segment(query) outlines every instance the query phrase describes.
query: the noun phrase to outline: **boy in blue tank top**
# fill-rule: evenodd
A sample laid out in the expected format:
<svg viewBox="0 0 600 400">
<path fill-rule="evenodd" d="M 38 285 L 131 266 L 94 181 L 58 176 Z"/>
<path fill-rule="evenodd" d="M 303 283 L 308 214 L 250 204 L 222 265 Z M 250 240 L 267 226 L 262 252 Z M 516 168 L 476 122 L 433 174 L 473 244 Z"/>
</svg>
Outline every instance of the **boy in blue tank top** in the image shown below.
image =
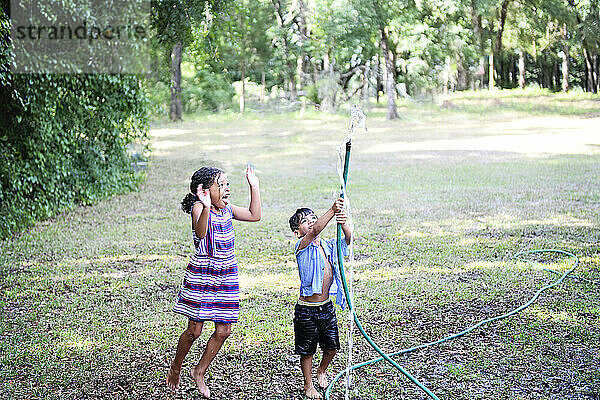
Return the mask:
<svg viewBox="0 0 600 400">
<path fill-rule="evenodd" d="M 295 250 L 300 280 L 300 296 L 295 308 L 294 320 L 295 342 L 295 353 L 301 355 L 301 367 L 304 379 L 304 390 L 307 397 L 313 399 L 321 399 L 321 395 L 315 388 L 312 382 L 312 359 L 318 343 L 324 353 L 317 370 L 317 384 L 324 389 L 328 384 L 326 370 L 340 346 L 338 329 L 334 306 L 329 298 L 331 293 L 336 296 L 336 302 L 343 310 L 346 301 L 343 290 L 337 255 L 337 242 L 335 238 L 327 240 L 321 239 L 319 235 L 335 215 L 336 222 L 342 224 L 345 239 L 341 244 L 343 256 L 347 256 L 352 234 L 344 210 L 343 198 L 338 198 L 331 207 L 319 219 L 310 208 L 299 208 L 289 219 L 290 228 L 299 239 L 295 246 Z"/>
</svg>

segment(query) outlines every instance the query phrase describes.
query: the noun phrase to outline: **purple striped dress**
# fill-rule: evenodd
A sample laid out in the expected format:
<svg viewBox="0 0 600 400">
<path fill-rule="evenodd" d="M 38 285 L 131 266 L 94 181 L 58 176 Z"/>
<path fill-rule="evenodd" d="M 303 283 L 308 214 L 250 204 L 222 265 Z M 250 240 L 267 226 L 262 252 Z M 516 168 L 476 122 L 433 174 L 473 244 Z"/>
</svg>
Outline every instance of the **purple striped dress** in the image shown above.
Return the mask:
<svg viewBox="0 0 600 400">
<path fill-rule="evenodd" d="M 210 210 L 209 215 L 207 235 L 202 239 L 198 239 L 193 231 L 195 251 L 188 265 L 173 311 L 182 314 L 195 321 L 211 321 L 223 323 L 237 323 L 239 315 L 239 283 L 237 262 L 234 251 L 235 237 L 232 221 L 232 208 L 228 205 L 219 213 Z"/>
</svg>

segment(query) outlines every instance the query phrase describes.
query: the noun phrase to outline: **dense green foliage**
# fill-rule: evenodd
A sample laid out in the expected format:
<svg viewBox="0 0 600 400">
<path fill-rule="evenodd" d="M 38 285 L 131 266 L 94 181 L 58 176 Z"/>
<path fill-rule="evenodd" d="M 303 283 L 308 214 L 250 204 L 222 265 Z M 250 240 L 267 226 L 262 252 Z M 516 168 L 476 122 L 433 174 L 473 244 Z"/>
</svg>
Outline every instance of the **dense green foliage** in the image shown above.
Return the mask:
<svg viewBox="0 0 600 400">
<path fill-rule="evenodd" d="M 189 112 L 194 112 L 202 109 L 212 111 L 217 111 L 228 106 L 231 102 L 234 95 L 234 90 L 230 83 L 226 81 L 223 75 L 203 70 L 198 70 L 194 75 L 189 78 L 183 80 L 184 84 L 182 92 L 184 107 L 184 111 Z"/>
<path fill-rule="evenodd" d="M 302 99 L 320 106 L 321 110 L 333 110 L 346 101 L 368 101 L 387 94 L 389 111 L 396 96 L 427 96 L 442 92 L 491 87 L 507 88 L 534 86 L 556 91 L 575 88 L 592 93 L 600 90 L 600 6 L 597 0 L 439 0 L 425 2 L 413 0 L 241 0 L 236 2 L 209 0 L 152 0 L 152 73 L 142 86 L 135 76 L 31 75 L 14 77 L 9 71 L 9 25 L 5 15 L 1 18 L 0 87 L 5 116 L 1 121 L 0 152 L 2 235 L 79 202 L 88 203 L 105 193 L 112 193 L 127 189 L 136 182 L 126 151 L 128 144 L 145 138 L 146 98 L 150 99 L 152 115 L 181 119 L 181 112 L 216 111 L 230 108 L 243 110 L 247 102 L 264 110 L 271 104 L 299 107 Z"/>
<path fill-rule="evenodd" d="M 153 77 L 149 83 L 153 85 L 159 83 L 168 84 L 170 97 L 169 102 L 169 115 L 172 120 L 180 120 L 184 109 L 183 100 L 181 65 L 184 51 L 195 41 L 209 36 L 211 22 L 214 17 L 227 2 L 219 0 L 151 0 L 151 19 L 154 32 L 154 58 L 158 67 Z M 158 94 L 162 91 L 154 92 L 154 94 Z M 164 102 L 164 97 L 159 103 Z M 192 96 L 195 100 L 198 96 Z"/>
<path fill-rule="evenodd" d="M 0 238 L 24 228 L 39 220 L 53 215 L 76 204 L 89 204 L 104 196 L 133 189 L 139 180 L 132 167 L 132 158 L 126 149 L 135 142 L 145 147 L 147 127 L 147 102 L 138 77 L 125 75 L 11 74 L 8 67 L 11 59 L 7 17 L 2 13 L 2 31 L 0 35 L 0 101 L 4 110 L 0 123 Z"/>
<path fill-rule="evenodd" d="M 183 66 L 182 81 L 182 91 L 181 96 L 185 113 L 190 113 L 206 111 L 213 112 L 229 108 L 232 104 L 232 99 L 235 94 L 234 88 L 226 75 L 212 72 L 208 69 L 202 69 L 188 68 L 192 65 L 186 62 Z M 147 89 L 147 95 L 151 104 L 152 116 L 160 118 L 166 118 L 169 114 L 169 107 L 168 100 L 170 97 L 168 84 L 161 80 L 148 80 L 146 85 Z"/>
<path fill-rule="evenodd" d="M 595 0 L 437 0 L 427 2 L 410 0 L 244 0 L 227 3 L 211 17 L 209 29 L 205 20 L 190 27 L 185 36 L 186 46 L 183 57 L 197 68 L 226 77 L 222 82 L 235 82 L 245 79 L 255 83 L 292 102 L 304 95 L 311 101 L 330 109 L 350 99 L 355 101 L 387 94 L 385 53 L 382 49 L 382 36 L 386 37 L 393 68 L 393 78 L 400 95 L 422 96 L 449 91 L 490 88 L 540 87 L 558 91 L 576 88 L 595 93 L 600 89 L 600 4 Z M 168 85 L 169 74 L 161 78 Z M 238 96 L 248 95 L 238 90 Z"/>
</svg>

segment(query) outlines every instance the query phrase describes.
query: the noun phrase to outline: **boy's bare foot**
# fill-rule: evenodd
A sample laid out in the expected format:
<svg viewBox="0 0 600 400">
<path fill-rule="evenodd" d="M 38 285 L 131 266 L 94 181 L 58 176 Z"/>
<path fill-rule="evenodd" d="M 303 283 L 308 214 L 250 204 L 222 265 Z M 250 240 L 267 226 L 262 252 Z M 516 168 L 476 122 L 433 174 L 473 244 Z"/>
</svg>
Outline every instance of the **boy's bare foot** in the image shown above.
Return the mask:
<svg viewBox="0 0 600 400">
<path fill-rule="evenodd" d="M 319 373 L 321 372 L 317 372 L 317 383 L 321 388 L 325 388 L 328 386 L 328 382 L 327 373 L 325 372 Z"/>
<path fill-rule="evenodd" d="M 180 371 L 175 371 L 172 366 L 169 370 L 166 381 L 166 383 L 170 389 L 175 391 L 179 390 L 180 375 Z"/>
<path fill-rule="evenodd" d="M 208 399 L 210 399 L 210 391 L 204 380 L 204 375 L 197 371 L 196 368 L 192 368 L 190 372 L 191 372 L 191 375 L 194 380 L 201 395 Z"/>
<path fill-rule="evenodd" d="M 311 385 L 309 388 L 305 387 L 305 394 L 307 398 L 312 399 L 322 399 L 322 397 L 320 393 L 316 390 L 314 386 Z"/>
</svg>

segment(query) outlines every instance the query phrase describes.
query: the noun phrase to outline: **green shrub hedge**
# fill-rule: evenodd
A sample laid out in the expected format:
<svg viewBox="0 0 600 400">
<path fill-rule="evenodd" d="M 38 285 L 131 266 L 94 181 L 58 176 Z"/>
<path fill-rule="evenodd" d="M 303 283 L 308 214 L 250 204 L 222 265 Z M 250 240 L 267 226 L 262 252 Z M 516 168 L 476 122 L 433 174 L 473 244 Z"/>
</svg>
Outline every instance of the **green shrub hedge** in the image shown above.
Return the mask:
<svg viewBox="0 0 600 400">
<path fill-rule="evenodd" d="M 187 113 L 202 111 L 209 111 L 214 112 L 231 107 L 233 97 L 235 92 L 230 83 L 226 81 L 225 77 L 221 74 L 203 70 L 198 70 L 192 78 L 184 78 L 182 84 L 182 98 L 184 111 Z"/>
<path fill-rule="evenodd" d="M 0 102 L 3 106 L 0 121 L 0 237 L 5 237 L 40 220 L 54 215 L 77 204 L 90 204 L 105 196 L 134 189 L 142 177 L 135 173 L 127 149 L 131 143 L 147 144 L 147 101 L 139 77 L 128 75 L 11 74 L 9 68 L 11 58 L 8 16 L 3 11 L 0 17 Z"/>
</svg>

